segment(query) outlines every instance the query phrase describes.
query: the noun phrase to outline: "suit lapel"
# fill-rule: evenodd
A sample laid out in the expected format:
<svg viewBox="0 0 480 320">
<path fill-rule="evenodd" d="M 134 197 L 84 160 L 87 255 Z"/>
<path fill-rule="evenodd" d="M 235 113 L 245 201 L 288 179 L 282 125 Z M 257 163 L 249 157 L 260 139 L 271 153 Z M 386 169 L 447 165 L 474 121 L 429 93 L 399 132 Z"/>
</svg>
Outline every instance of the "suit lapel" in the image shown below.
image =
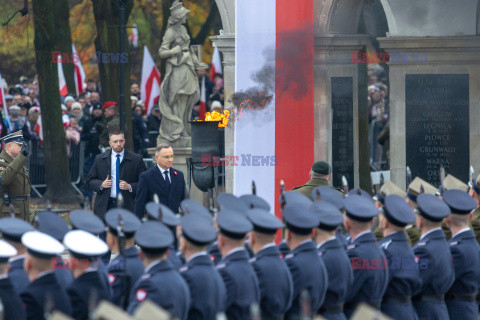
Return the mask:
<svg viewBox="0 0 480 320">
<path fill-rule="evenodd" d="M 127 150 L 125 150 L 123 160 L 121 161 L 119 170 L 120 180 L 125 180 L 126 174 L 125 172 L 126 168 L 125 169 L 126 164 L 125 163 L 130 160 L 130 156 Z"/>
<path fill-rule="evenodd" d="M 160 170 L 156 164 L 153 168 L 153 176 L 154 178 L 163 190 L 168 193 L 168 191 L 169 191 L 165 181 L 161 174 Z"/>
<path fill-rule="evenodd" d="M 171 191 L 175 190 L 176 186 L 178 183 L 178 177 L 175 170 L 172 168 L 170 168 L 170 175 L 171 183 L 169 192 L 173 192 Z"/>
<path fill-rule="evenodd" d="M 111 150 L 109 150 L 104 158 L 104 161 L 107 173 L 110 179 L 112 178 L 111 175 Z"/>
</svg>

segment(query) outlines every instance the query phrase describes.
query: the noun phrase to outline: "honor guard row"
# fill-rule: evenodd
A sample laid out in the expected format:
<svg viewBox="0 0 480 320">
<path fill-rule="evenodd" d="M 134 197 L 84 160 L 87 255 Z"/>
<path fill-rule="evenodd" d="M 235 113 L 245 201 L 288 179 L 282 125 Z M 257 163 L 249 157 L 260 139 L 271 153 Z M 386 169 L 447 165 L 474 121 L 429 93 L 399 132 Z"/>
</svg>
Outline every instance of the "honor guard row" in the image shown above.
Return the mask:
<svg viewBox="0 0 480 320">
<path fill-rule="evenodd" d="M 70 212 L 71 230 L 61 216 L 49 211 L 38 213 L 33 225 L 16 218 L 0 218 L 0 289 L 0 295 L 6 314 L 14 314 L 11 319 L 42 319 L 57 310 L 75 319 L 91 319 L 101 301 L 107 301 L 137 318 L 147 300 L 179 319 L 215 319 L 223 314 L 227 319 L 297 319 L 319 315 L 327 319 L 348 319 L 360 305 L 367 304 L 394 319 L 475 319 L 479 316 L 476 297 L 480 284 L 480 248 L 469 225 L 478 197 L 476 181 L 469 196 L 453 178 L 445 179 L 439 191 L 417 177 L 405 192 L 390 182 L 384 184 L 374 200 L 364 190 L 354 189 L 345 197 L 338 191 L 327 186 L 320 186 L 311 191 L 312 199 L 295 191 L 282 192 L 280 199 L 283 221 L 272 214 L 268 202 L 254 194 L 237 197 L 231 194 L 218 195 L 219 211 L 213 215 L 199 203 L 187 198 L 181 204 L 182 216 L 175 215 L 168 207 L 153 202 L 146 205 L 146 216 L 143 221 L 130 211 L 119 208 L 108 210 L 103 221 L 88 211 L 78 210 Z M 412 249 L 407 230 L 416 230 L 418 237 Z M 378 216 L 377 242 L 372 230 L 373 219 Z M 284 238 L 279 245 L 274 244 L 276 236 L 284 228 Z M 452 236 L 448 243 L 441 223 L 451 231 Z M 104 259 L 108 251 L 113 255 L 109 262 Z M 106 232 L 105 242 L 99 236 Z"/>
</svg>

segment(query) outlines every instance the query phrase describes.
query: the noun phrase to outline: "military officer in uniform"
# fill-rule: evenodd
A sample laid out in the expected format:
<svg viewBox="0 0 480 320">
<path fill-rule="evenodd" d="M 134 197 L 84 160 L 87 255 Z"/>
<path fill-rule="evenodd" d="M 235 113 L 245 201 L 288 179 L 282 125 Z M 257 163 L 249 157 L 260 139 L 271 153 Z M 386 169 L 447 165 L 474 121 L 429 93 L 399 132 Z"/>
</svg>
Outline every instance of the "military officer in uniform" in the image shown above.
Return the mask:
<svg viewBox="0 0 480 320">
<path fill-rule="evenodd" d="M 311 197 L 313 189 L 319 186 L 330 186 L 330 181 L 332 176 L 331 173 L 331 167 L 329 163 L 324 161 L 316 161 L 312 166 L 310 173 L 310 180 L 302 186 L 296 187 L 291 191 L 296 191 L 304 195 L 309 198 Z"/>
<path fill-rule="evenodd" d="M 308 208 L 312 204 L 312 200 L 308 197 L 296 191 L 289 191 L 285 192 L 280 196 L 279 201 L 282 207 L 282 211 L 286 205 L 292 205 L 296 203 L 300 203 L 304 204 Z M 282 258 L 286 256 L 290 251 L 287 243 L 285 238 L 278 245 L 279 250 Z"/>
<path fill-rule="evenodd" d="M 255 208 L 262 209 L 269 212 L 271 208 L 267 201 L 260 197 L 256 195 L 250 194 L 247 194 L 240 196 L 240 200 L 241 200 L 245 203 L 248 208 L 249 209 L 253 209 Z"/>
<path fill-rule="evenodd" d="M 3 306 L 3 313 L 4 319 L 15 320 L 21 320 L 25 319 L 25 311 L 22 302 L 19 297 L 18 292 L 14 288 L 11 280 L 8 274 L 8 259 L 18 254 L 15 248 L 4 240 L 0 240 L 0 302 Z"/>
<path fill-rule="evenodd" d="M 302 203 L 289 203 L 287 199 L 287 204 L 283 210 L 283 216 L 286 226 L 286 242 L 291 251 L 284 258 L 285 262 L 290 270 L 292 277 L 294 290 L 292 306 L 285 315 L 285 319 L 298 319 L 302 314 L 301 297 L 302 291 L 307 290 L 310 297 L 310 308 L 311 316 L 317 313 L 324 301 L 328 285 L 328 281 L 327 270 L 317 251 L 316 245 L 311 238 L 312 230 L 320 224 L 318 217 L 308 212 L 309 205 Z"/>
<path fill-rule="evenodd" d="M 28 159 L 28 146 L 23 139 L 22 131 L 18 131 L 5 136 L 2 140 L 5 145 L 5 149 L 0 154 L 0 176 L 1 180 L 0 195 L 0 208 L 1 212 L 5 217 L 10 215 L 10 205 L 12 203 L 16 217 L 30 222 L 30 208 L 29 204 L 30 190 L 30 182 L 25 165 Z"/>
<path fill-rule="evenodd" d="M 422 193 L 417 197 L 416 202 L 418 206 L 416 213 L 416 224 L 421 232 L 421 237 L 413 249 L 419 268 L 422 283 L 421 288 L 412 299 L 419 318 L 436 320 L 449 319 L 448 313 L 444 299 L 444 296 L 450 288 L 455 280 L 455 276 L 450 249 L 443 232 L 441 228 L 441 224 L 444 218 L 450 214 L 450 210 L 447 204 L 433 194 Z"/>
<path fill-rule="evenodd" d="M 413 251 L 408 242 L 408 239 L 404 229 L 407 225 L 414 222 L 415 218 L 413 211 L 408 205 L 402 197 L 396 194 L 389 194 L 385 198 L 379 214 L 379 226 L 381 227 L 384 237 L 379 243 L 388 261 L 389 272 L 388 285 L 382 301 L 381 311 L 393 319 L 403 320 L 404 319 L 417 319 L 416 313 L 411 301 L 412 293 L 418 291 L 421 285 L 419 270 L 417 268 Z"/>
<path fill-rule="evenodd" d="M 327 269 L 328 281 L 329 285 L 326 293 L 325 300 L 319 312 L 323 317 L 329 320 L 344 320 L 346 318 L 343 312 L 343 306 L 350 287 L 353 281 L 353 274 L 349 257 L 348 257 L 342 244 L 336 236 L 337 228 L 343 223 L 343 217 L 341 213 L 333 204 L 329 203 L 325 200 L 320 200 L 313 203 L 309 210 L 312 214 L 318 216 L 320 222 L 314 230 L 314 239 L 317 244 L 318 251 Z"/>
<path fill-rule="evenodd" d="M 34 223 L 38 231 L 42 232 L 49 235 L 54 238 L 62 244 L 65 234 L 70 230 L 64 219 L 55 213 L 51 211 L 42 211 L 34 218 Z M 66 265 L 60 255 L 51 260 L 54 267 L 54 273 L 57 278 L 59 284 L 66 290 L 73 281 L 73 277 L 71 273 Z"/>
<path fill-rule="evenodd" d="M 206 219 L 193 208 L 186 211 L 181 220 L 181 226 L 180 249 L 186 259 L 186 263 L 184 267 L 180 268 L 180 274 L 185 279 L 190 291 L 191 303 L 188 315 L 189 320 L 215 319 L 217 313 L 225 311 L 226 288 L 222 278 L 212 262 L 206 251 L 207 246 L 216 239 L 216 230 L 213 228 L 211 219 Z"/>
<path fill-rule="evenodd" d="M 312 190 L 312 198 L 315 201 L 322 201 L 327 202 L 331 204 L 343 214 L 345 209 L 344 204 L 344 199 L 343 194 L 339 192 L 335 189 L 325 186 L 320 186 Z M 346 237 L 344 233 L 345 230 L 343 224 L 343 215 L 342 217 L 342 223 L 336 227 L 336 232 L 335 236 L 337 240 L 341 243 L 345 249 L 348 245 Z"/>
<path fill-rule="evenodd" d="M 455 189 L 467 192 L 469 188 L 467 184 L 463 183 L 462 181 L 450 174 L 448 174 L 445 178 L 443 182 L 437 191 L 437 196 L 439 196 L 442 200 L 444 192 L 450 190 Z M 450 230 L 447 225 L 445 221 L 443 221 L 442 224 L 442 229 L 446 237 L 447 241 L 451 239 L 452 235 Z"/>
<path fill-rule="evenodd" d="M 20 296 L 25 308 L 27 316 L 26 319 L 34 320 L 47 318 L 54 310 L 58 310 L 69 316 L 72 316 L 72 309 L 69 297 L 66 291 L 59 283 L 52 269 L 52 259 L 60 255 L 64 250 L 64 246 L 54 238 L 44 233 L 37 231 L 28 231 L 22 237 L 22 242 L 28 250 L 24 264 L 25 270 L 29 278 L 30 283 L 24 292 Z"/>
<path fill-rule="evenodd" d="M 20 294 L 25 290 L 29 283 L 28 277 L 23 267 L 27 250 L 21 242 L 21 238 L 23 234 L 29 231 L 33 231 L 34 229 L 31 225 L 23 220 L 16 218 L 2 218 L 0 221 L 0 230 L 3 240 L 15 247 L 17 254 L 9 259 L 10 269 L 8 275 L 17 293 Z"/>
<path fill-rule="evenodd" d="M 132 290 L 132 294 L 128 308 L 128 313 L 133 314 L 141 302 L 148 299 L 157 304 L 171 314 L 173 318 L 177 318 L 181 320 L 186 320 L 191 301 L 189 289 L 185 281 L 168 260 L 169 249 L 173 242 L 173 235 L 169 229 L 163 224 L 157 221 L 147 221 L 140 226 L 135 234 L 135 239 L 138 245 L 141 249 L 140 254 L 145 268 L 145 272 L 135 284 Z"/>
<path fill-rule="evenodd" d="M 164 205 L 153 202 L 149 202 L 145 207 L 145 210 L 147 214 L 147 218 L 150 220 L 157 220 L 161 222 L 169 228 L 172 233 L 174 237 L 174 241 L 169 249 L 168 259 L 173 266 L 177 270 L 183 266 L 183 262 L 181 258 L 181 253 L 177 252 L 178 247 L 177 232 L 176 230 L 180 223 L 179 219 L 173 212 L 170 208 Z"/>
<path fill-rule="evenodd" d="M 255 208 L 248 211 L 247 216 L 253 225 L 253 230 L 250 236 L 249 245 L 254 255 L 250 260 L 258 278 L 261 298 L 260 305 L 262 319 L 282 319 L 285 312 L 290 308 L 293 298 L 293 281 L 289 270 L 284 261 L 280 257 L 280 253 L 274 242 L 276 231 L 283 227 L 283 223 L 277 218 L 264 209 Z"/>
<path fill-rule="evenodd" d="M 107 244 L 102 240 L 88 232 L 81 230 L 69 231 L 65 236 L 64 241 L 65 247 L 69 249 L 70 257 L 69 263 L 70 269 L 75 279 L 66 290 L 70 298 L 72 309 L 72 315 L 74 319 L 85 320 L 90 319 L 90 307 L 96 307 L 101 300 L 112 301 L 111 290 L 98 271 L 94 263 L 96 259 L 105 254 L 108 250 Z"/>
<path fill-rule="evenodd" d="M 433 186 L 422 179 L 417 177 L 409 184 L 407 191 L 407 202 L 412 209 L 414 210 L 418 208 L 417 202 L 417 198 L 419 194 L 424 193 L 435 195 L 438 190 Z M 420 233 L 418 228 L 415 223 L 407 226 L 405 230 L 409 239 L 410 244 L 413 246 L 417 243 L 420 237 Z"/>
<path fill-rule="evenodd" d="M 378 209 L 383 207 L 385 203 L 385 199 L 387 195 L 395 194 L 399 196 L 405 200 L 407 196 L 406 192 L 404 191 L 392 182 L 387 180 L 382 186 L 378 192 L 373 198 Z M 378 242 L 383 238 L 383 231 L 380 225 L 373 231 Z"/>
<path fill-rule="evenodd" d="M 450 207 L 451 213 L 446 219 L 446 223 L 453 235 L 452 239 L 449 242 L 450 249 L 453 259 L 453 264 L 455 272 L 455 280 L 452 286 L 446 295 L 446 303 L 450 319 L 472 319 L 476 320 L 478 317 L 478 305 L 475 300 L 480 284 L 480 248 L 471 229 L 469 227 L 469 221 L 472 216 L 472 211 L 476 206 L 476 201 L 464 191 L 453 189 L 443 192 L 443 198 L 445 202 Z"/>
<path fill-rule="evenodd" d="M 381 265 L 381 261 L 385 261 L 386 257 L 376 242 L 375 235 L 370 231 L 373 217 L 377 215 L 377 209 L 372 200 L 360 195 L 353 194 L 345 198 L 345 207 L 344 224 L 352 239 L 347 248 L 347 254 L 351 261 L 354 276 L 354 280 L 353 284 L 350 288 L 346 301 L 345 308 L 345 314 L 349 319 L 357 306 L 362 302 L 367 303 L 376 309 L 380 309 L 381 301 L 387 287 L 388 281 L 388 271 L 386 267 Z"/>
<path fill-rule="evenodd" d="M 219 228 L 218 241 L 218 247 L 222 255 L 222 261 L 217 265 L 217 269 L 220 273 L 225 284 L 227 293 L 226 306 L 226 316 L 230 320 L 250 319 L 250 305 L 260 303 L 260 293 L 257 276 L 253 268 L 249 262 L 249 257 L 245 247 L 245 242 L 246 234 L 251 231 L 253 227 L 249 220 L 242 214 L 229 209 L 227 205 L 223 206 L 217 217 L 217 223 Z"/>
<path fill-rule="evenodd" d="M 83 210 L 75 210 L 71 212 L 69 216 L 71 224 L 73 230 L 82 230 L 94 235 L 98 238 L 101 233 L 105 232 L 105 225 L 101 219 L 98 216 L 91 212 Z M 102 280 L 110 291 L 112 291 L 109 283 L 107 266 L 105 264 L 102 258 L 95 258 L 94 265 L 98 271 L 100 275 Z"/>
<path fill-rule="evenodd" d="M 112 302 L 122 308 L 126 308 L 129 300 L 128 298 L 132 287 L 142 275 L 144 271 L 144 267 L 139 254 L 138 250 L 135 246 L 135 238 L 134 240 L 135 231 L 140 227 L 141 223 L 137 216 L 125 209 L 111 209 L 106 213 L 105 220 L 108 227 L 106 242 L 113 255 L 116 255 L 110 262 L 107 268 L 109 273 L 108 275 L 109 283 L 112 288 L 113 293 Z M 122 249 L 121 242 L 125 242 Z M 120 230 L 123 234 L 119 234 Z"/>
</svg>

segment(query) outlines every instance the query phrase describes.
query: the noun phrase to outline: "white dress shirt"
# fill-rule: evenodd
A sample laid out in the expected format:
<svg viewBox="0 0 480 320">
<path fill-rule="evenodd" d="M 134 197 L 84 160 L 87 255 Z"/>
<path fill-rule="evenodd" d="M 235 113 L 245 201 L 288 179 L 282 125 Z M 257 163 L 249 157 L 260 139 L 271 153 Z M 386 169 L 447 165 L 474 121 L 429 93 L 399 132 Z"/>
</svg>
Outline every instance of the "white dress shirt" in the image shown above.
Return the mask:
<svg viewBox="0 0 480 320">
<path fill-rule="evenodd" d="M 111 175 L 112 185 L 110 195 L 110 197 L 115 197 L 117 196 L 116 183 L 116 166 L 117 156 L 116 158 L 117 153 L 116 152 L 112 150 L 111 155 Z M 122 150 L 122 152 L 118 154 L 120 154 L 120 165 L 123 160 L 125 150 Z"/>
</svg>

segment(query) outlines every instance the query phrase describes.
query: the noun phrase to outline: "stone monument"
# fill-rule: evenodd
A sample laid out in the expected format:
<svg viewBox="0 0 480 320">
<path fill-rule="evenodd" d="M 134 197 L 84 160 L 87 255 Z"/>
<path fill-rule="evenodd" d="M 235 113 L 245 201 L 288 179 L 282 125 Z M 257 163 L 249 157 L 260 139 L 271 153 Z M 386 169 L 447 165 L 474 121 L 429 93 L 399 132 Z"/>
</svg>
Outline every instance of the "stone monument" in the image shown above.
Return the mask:
<svg viewBox="0 0 480 320">
<path fill-rule="evenodd" d="M 184 26 L 187 20 L 187 16 L 190 10 L 186 9 L 180 1 L 176 0 L 171 7 L 171 15 L 168 21 L 168 26 L 162 41 L 162 44 L 159 50 L 159 54 L 162 59 L 166 59 L 166 70 L 164 78 L 161 85 L 161 92 L 159 102 L 159 107 L 162 117 L 157 143 L 169 143 L 174 147 L 187 148 L 191 146 L 191 130 L 189 122 L 191 118 L 192 107 L 200 98 L 198 79 L 196 72 L 196 68 L 200 67 L 202 63 L 198 59 L 194 51 L 190 46 L 190 38 Z"/>
</svg>

